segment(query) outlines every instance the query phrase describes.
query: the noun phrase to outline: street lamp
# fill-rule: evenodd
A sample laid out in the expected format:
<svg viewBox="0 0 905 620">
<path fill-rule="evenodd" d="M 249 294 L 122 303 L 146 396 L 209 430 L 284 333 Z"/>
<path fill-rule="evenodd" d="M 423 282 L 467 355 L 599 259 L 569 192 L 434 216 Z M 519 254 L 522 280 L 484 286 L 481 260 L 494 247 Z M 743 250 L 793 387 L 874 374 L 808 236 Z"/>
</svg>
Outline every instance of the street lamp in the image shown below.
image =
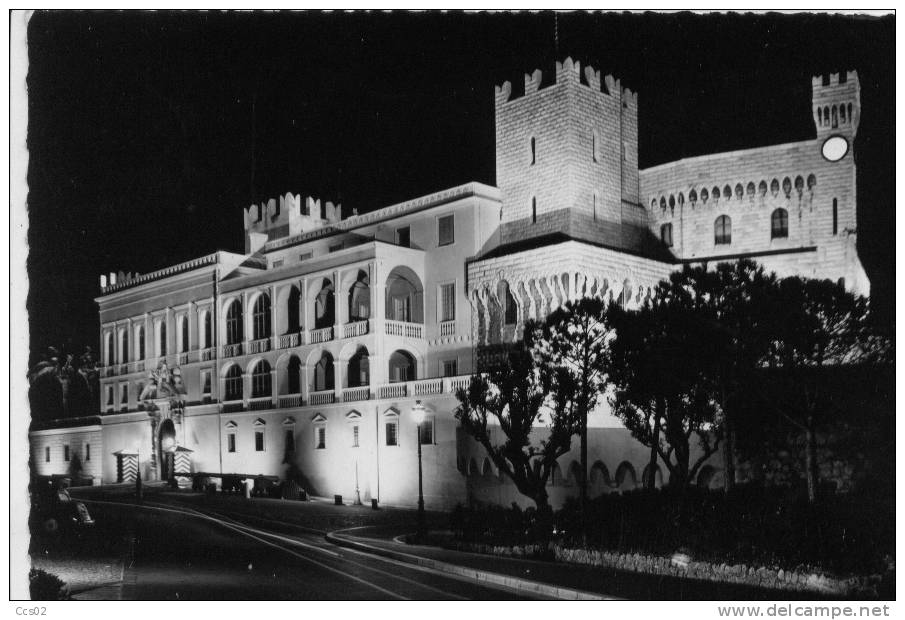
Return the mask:
<svg viewBox="0 0 905 620">
<path fill-rule="evenodd" d="M 421 426 L 425 418 L 425 409 L 420 400 L 416 400 L 415 404 L 412 409 L 412 417 L 417 426 L 417 443 L 418 465 L 418 528 L 417 535 L 419 542 L 423 542 L 426 533 L 425 528 L 425 519 L 423 494 L 422 471 L 421 436 Z"/>
</svg>

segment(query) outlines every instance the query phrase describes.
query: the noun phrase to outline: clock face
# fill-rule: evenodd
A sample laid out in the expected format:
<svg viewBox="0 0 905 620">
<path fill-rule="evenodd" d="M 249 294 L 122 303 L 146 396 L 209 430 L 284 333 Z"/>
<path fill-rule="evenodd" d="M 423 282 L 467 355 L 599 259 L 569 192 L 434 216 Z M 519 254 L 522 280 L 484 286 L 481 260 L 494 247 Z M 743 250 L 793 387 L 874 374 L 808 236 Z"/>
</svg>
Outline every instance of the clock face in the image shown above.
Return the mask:
<svg viewBox="0 0 905 620">
<path fill-rule="evenodd" d="M 841 160 L 847 153 L 849 149 L 849 143 L 843 136 L 831 136 L 822 145 L 822 156 L 829 161 L 833 162 Z"/>
</svg>

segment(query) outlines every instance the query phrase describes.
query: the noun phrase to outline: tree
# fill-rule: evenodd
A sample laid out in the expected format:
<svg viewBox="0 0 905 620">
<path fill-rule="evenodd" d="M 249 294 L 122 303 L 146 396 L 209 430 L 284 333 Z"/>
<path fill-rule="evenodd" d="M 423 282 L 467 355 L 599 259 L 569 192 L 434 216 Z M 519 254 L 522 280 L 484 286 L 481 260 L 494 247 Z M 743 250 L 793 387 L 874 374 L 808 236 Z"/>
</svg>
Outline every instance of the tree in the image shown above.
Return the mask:
<svg viewBox="0 0 905 620">
<path fill-rule="evenodd" d="M 686 288 L 683 273 L 677 273 L 659 284 L 654 298 L 635 310 L 628 310 L 613 304 L 608 311 L 608 322 L 617 335 L 610 345 L 609 369 L 613 390 L 610 396 L 611 409 L 637 440 L 651 449 L 647 487 L 653 487 L 657 456 L 670 472 L 669 485 L 684 490 L 707 460 L 718 450 L 721 437 L 718 426 L 714 424 L 719 409 L 708 394 L 705 371 L 711 364 L 707 328 L 707 315 Z M 693 455 L 695 438 L 699 451 Z"/>
<path fill-rule="evenodd" d="M 867 299 L 846 291 L 842 285 L 830 281 L 790 277 L 779 281 L 778 298 L 782 312 L 776 316 L 773 327 L 775 335 L 768 362 L 775 370 L 769 383 L 775 389 L 769 400 L 774 410 L 804 436 L 805 454 L 805 471 L 809 500 L 812 504 L 817 498 L 819 483 L 819 472 L 817 456 L 817 434 L 829 421 L 837 407 L 834 402 L 834 391 L 827 386 L 828 368 L 890 362 L 893 356 L 892 342 L 874 330 L 870 321 Z"/>
<path fill-rule="evenodd" d="M 58 349 L 50 347 L 43 358 L 28 372 L 31 413 L 33 420 L 46 420 L 67 417 L 81 417 L 97 413 L 98 405 L 98 375 L 93 353 L 90 347 L 86 347 L 83 353 L 77 357 L 71 354 L 63 354 Z"/>
<path fill-rule="evenodd" d="M 719 263 L 713 271 L 707 271 L 706 267 L 684 268 L 679 286 L 688 287 L 687 293 L 694 296 L 694 303 L 707 323 L 711 367 L 706 370 L 711 398 L 719 405 L 721 412 L 720 424 L 723 438 L 724 482 L 726 492 L 734 486 L 737 426 L 747 422 L 743 417 L 751 410 L 744 406 L 760 388 L 755 379 L 771 344 L 774 318 L 777 312 L 776 277 L 751 260 L 740 260 L 733 263 Z"/>
<path fill-rule="evenodd" d="M 572 436 L 578 432 L 580 425 L 579 407 L 573 398 L 562 398 L 558 394 L 572 394 L 572 377 L 564 368 L 545 365 L 539 349 L 543 345 L 538 340 L 542 332 L 542 326 L 530 321 L 525 326 L 523 341 L 514 345 L 508 354 L 508 364 L 484 375 L 473 376 L 467 388 L 456 392 L 460 403 L 455 414 L 465 432 L 481 444 L 497 468 L 511 480 L 520 493 L 533 500 L 537 506 L 539 523 L 546 536 L 552 527 L 552 514 L 546 486 L 558 458 L 570 450 Z M 498 427 L 502 437 L 491 431 L 491 427 Z"/>
<path fill-rule="evenodd" d="M 579 425 L 581 475 L 579 480 L 580 490 L 580 504 L 583 524 L 587 501 L 588 442 L 587 433 L 587 418 L 603 397 L 607 383 L 607 344 L 613 335 L 605 323 L 605 304 L 600 298 L 583 298 L 573 302 L 568 302 L 547 316 L 540 330 L 536 350 L 543 366 L 560 368 L 564 375 L 559 385 L 561 397 L 569 401 L 569 406 L 574 407 Z"/>
</svg>

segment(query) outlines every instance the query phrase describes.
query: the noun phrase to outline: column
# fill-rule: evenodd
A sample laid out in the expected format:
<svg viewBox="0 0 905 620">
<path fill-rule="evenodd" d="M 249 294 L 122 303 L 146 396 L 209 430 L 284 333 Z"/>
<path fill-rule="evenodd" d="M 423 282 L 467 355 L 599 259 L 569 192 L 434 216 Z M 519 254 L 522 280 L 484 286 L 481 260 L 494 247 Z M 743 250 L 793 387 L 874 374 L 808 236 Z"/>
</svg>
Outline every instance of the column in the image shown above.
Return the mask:
<svg viewBox="0 0 905 620">
<path fill-rule="evenodd" d="M 334 270 L 333 274 L 334 296 L 334 339 L 338 340 L 342 338 L 342 293 L 340 287 L 340 274 L 339 270 Z"/>
<path fill-rule="evenodd" d="M 186 303 L 186 315 L 185 319 L 188 323 L 189 340 L 188 345 L 187 352 L 199 349 L 198 326 L 196 305 L 194 301 L 190 301 Z"/>
<path fill-rule="evenodd" d="M 279 389 L 279 374 L 278 370 L 276 366 L 271 368 L 271 398 L 273 407 L 278 405 Z"/>
<path fill-rule="evenodd" d="M 304 276 L 299 283 L 299 289 L 300 293 L 299 300 L 300 307 L 299 312 L 301 331 L 304 332 L 310 331 L 310 326 L 308 320 L 309 309 L 308 296 L 308 279 Z"/>
<path fill-rule="evenodd" d="M 243 344 L 243 353 L 247 352 L 244 344 L 251 340 L 253 336 L 252 325 L 252 312 L 248 305 L 248 298 L 249 296 L 247 291 L 242 291 L 242 314 L 243 336 L 242 340 Z"/>
<path fill-rule="evenodd" d="M 371 316 L 370 323 L 371 331 L 374 335 L 373 341 L 373 351 L 369 350 L 369 374 L 371 398 L 375 400 L 378 396 L 379 386 L 387 382 L 387 372 L 384 348 L 385 332 L 385 283 L 382 279 L 382 272 L 376 259 L 368 264 L 371 293 Z"/>
<path fill-rule="evenodd" d="M 134 332 L 132 318 L 127 318 L 127 330 L 128 350 L 124 352 L 124 363 L 128 363 L 135 360 L 135 347 L 136 343 L 134 340 Z"/>
<path fill-rule="evenodd" d="M 148 360 L 152 358 L 152 352 L 154 351 L 155 341 L 153 330 L 153 321 L 149 312 L 145 312 L 144 317 L 145 328 L 144 331 L 144 346 L 145 352 L 144 357 L 145 361 L 144 366 L 145 371 L 149 370 Z"/>
<path fill-rule="evenodd" d="M 305 364 L 300 364 L 300 371 L 301 375 L 299 384 L 301 395 L 301 400 L 303 404 L 307 404 L 310 389 L 309 382 L 310 378 L 309 376 L 310 368 Z"/>
<path fill-rule="evenodd" d="M 271 303 L 271 330 L 269 336 L 271 342 L 270 347 L 272 351 L 278 348 L 277 323 L 277 288 L 275 284 L 272 284 L 269 291 Z"/>
<path fill-rule="evenodd" d="M 242 399 L 247 410 L 248 401 L 251 395 L 252 391 L 252 375 L 247 370 L 243 370 L 242 376 L 243 380 L 243 390 Z"/>
</svg>

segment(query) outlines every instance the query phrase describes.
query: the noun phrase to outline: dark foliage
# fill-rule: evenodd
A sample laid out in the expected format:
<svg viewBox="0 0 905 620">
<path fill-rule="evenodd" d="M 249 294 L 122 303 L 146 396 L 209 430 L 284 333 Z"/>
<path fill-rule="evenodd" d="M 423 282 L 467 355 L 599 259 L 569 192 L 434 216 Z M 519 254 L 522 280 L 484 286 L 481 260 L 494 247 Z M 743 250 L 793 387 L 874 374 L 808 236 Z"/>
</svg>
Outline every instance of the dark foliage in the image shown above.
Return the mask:
<svg viewBox="0 0 905 620">
<path fill-rule="evenodd" d="M 47 601 L 70 600 L 69 588 L 63 581 L 56 576 L 39 569 L 31 569 L 29 573 L 29 587 L 31 600 Z"/>
</svg>

